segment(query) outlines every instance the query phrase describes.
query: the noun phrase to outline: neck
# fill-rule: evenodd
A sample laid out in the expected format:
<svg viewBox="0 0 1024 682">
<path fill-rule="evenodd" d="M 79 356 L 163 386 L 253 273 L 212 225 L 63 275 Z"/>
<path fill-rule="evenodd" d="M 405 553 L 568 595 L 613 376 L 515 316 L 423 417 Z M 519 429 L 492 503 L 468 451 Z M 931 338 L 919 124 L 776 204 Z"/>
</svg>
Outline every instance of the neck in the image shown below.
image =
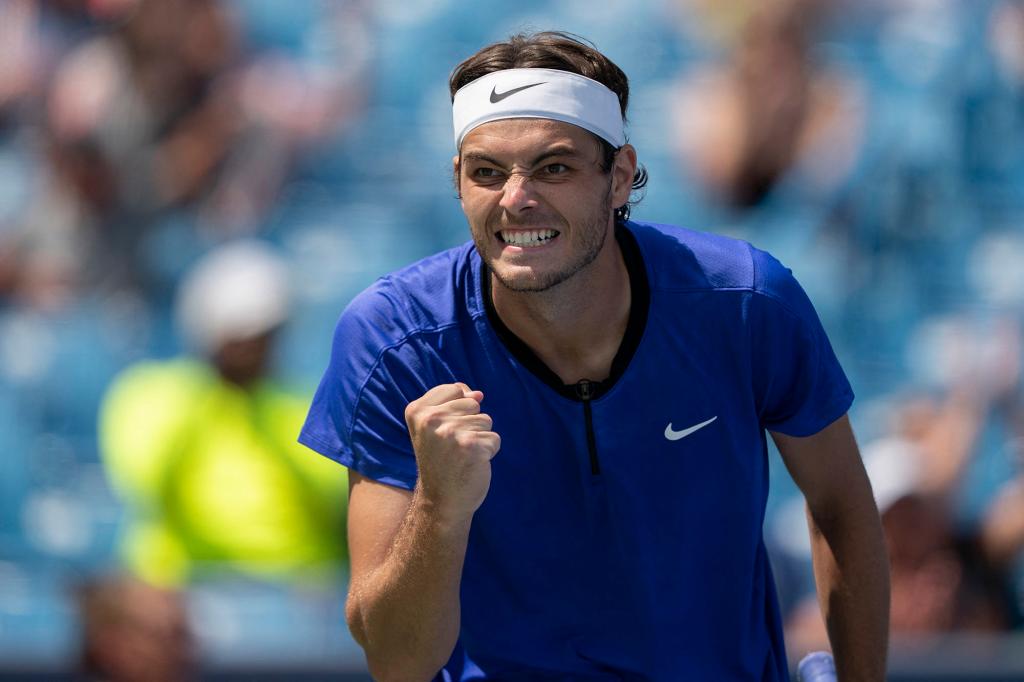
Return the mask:
<svg viewBox="0 0 1024 682">
<path fill-rule="evenodd" d="M 612 232 L 595 260 L 568 280 L 542 292 L 518 292 L 507 289 L 491 274 L 491 293 L 494 307 L 505 326 L 528 346 L 565 384 L 572 384 L 584 379 L 600 382 L 609 376 L 612 363 L 624 336 L 630 316 L 631 290 L 629 275 L 620 247 Z"/>
</svg>

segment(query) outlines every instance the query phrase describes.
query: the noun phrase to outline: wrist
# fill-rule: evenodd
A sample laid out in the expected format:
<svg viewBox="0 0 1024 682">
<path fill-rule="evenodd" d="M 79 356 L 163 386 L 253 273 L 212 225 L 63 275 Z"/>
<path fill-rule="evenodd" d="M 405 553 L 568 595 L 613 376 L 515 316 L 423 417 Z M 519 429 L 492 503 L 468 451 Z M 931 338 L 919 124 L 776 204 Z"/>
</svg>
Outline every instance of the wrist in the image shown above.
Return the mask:
<svg viewBox="0 0 1024 682">
<path fill-rule="evenodd" d="M 433 526 L 444 532 L 458 532 L 462 530 L 468 531 L 475 510 L 461 509 L 447 502 L 442 498 L 424 491 L 418 482 L 413 495 L 411 510 L 419 515 Z"/>
</svg>

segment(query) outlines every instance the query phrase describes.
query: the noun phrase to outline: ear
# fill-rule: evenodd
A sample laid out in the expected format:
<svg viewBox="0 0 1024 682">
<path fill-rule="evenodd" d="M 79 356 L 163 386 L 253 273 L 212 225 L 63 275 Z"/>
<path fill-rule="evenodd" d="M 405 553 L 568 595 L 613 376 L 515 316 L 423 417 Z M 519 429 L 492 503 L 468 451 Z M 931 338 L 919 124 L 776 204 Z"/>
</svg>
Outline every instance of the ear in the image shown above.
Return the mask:
<svg viewBox="0 0 1024 682">
<path fill-rule="evenodd" d="M 637 165 L 636 149 L 629 144 L 625 144 L 619 150 L 615 157 L 615 161 L 612 170 L 613 177 L 612 184 L 612 206 L 617 207 L 625 205 L 629 200 Z"/>
<path fill-rule="evenodd" d="M 460 166 L 460 155 L 456 154 L 452 160 L 453 168 L 452 179 L 453 185 L 456 191 L 456 195 L 461 201 L 461 189 Z"/>
</svg>

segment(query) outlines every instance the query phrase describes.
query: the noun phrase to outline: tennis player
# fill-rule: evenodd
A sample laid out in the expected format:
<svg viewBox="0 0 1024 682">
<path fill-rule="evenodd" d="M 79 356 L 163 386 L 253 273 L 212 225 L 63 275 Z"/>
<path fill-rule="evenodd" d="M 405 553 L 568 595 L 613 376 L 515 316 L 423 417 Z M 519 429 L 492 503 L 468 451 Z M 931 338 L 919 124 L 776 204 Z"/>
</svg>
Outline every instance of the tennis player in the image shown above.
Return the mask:
<svg viewBox="0 0 1024 682">
<path fill-rule="evenodd" d="M 807 499 L 819 594 L 842 681 L 883 680 L 887 645 L 888 573 L 878 515 L 847 417 L 853 394 L 807 297 L 785 266 L 746 243 L 674 227 L 628 220 L 631 192 L 646 179 L 623 132 L 628 96 L 628 78 L 603 54 L 569 35 L 539 32 L 485 47 L 457 67 L 451 79 L 455 142 L 454 175 L 473 241 L 382 278 L 350 304 L 338 322 L 332 356 L 299 440 L 350 468 L 349 536 L 352 570 L 346 617 L 379 680 L 785 680 L 788 676 L 780 617 L 762 534 L 768 480 L 766 430 Z"/>
</svg>

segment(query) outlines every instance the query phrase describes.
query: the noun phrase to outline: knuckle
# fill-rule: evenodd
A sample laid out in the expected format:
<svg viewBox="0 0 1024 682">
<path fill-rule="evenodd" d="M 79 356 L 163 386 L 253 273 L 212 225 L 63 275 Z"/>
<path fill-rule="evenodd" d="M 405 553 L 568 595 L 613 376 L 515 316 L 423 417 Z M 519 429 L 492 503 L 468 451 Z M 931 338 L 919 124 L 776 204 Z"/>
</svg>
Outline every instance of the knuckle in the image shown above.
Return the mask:
<svg viewBox="0 0 1024 682">
<path fill-rule="evenodd" d="M 431 427 L 436 435 L 441 438 L 444 439 L 454 438 L 458 443 L 458 434 L 454 426 L 451 422 L 443 421 L 439 421 L 439 423 L 435 424 Z"/>
<path fill-rule="evenodd" d="M 459 447 L 465 449 L 471 449 L 473 446 L 475 441 L 474 434 L 468 431 L 459 431 L 454 434 L 454 438 Z"/>
<path fill-rule="evenodd" d="M 434 430 L 439 430 L 445 421 L 444 416 L 439 409 L 434 407 L 424 409 L 420 415 L 421 424 L 425 427 Z"/>
</svg>

